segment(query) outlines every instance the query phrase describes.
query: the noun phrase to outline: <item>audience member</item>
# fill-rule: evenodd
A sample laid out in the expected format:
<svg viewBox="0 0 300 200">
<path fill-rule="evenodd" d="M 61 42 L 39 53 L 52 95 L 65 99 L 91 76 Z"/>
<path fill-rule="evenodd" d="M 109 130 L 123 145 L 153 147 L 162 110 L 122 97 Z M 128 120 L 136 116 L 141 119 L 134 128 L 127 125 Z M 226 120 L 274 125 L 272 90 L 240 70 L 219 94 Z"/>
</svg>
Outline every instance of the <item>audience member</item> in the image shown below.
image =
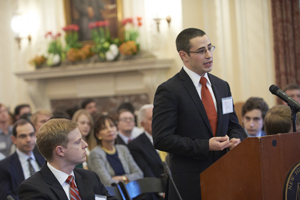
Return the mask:
<svg viewBox="0 0 300 200">
<path fill-rule="evenodd" d="M 28 121 L 24 119 L 20 119 L 16 121 L 13 127 L 13 135 L 11 138 L 13 142 L 17 148 L 15 153 L 1 161 L 0 162 L 0 199 L 6 199 L 8 195 L 11 195 L 15 200 L 19 199 L 17 195 L 18 188 L 21 183 L 26 179 L 31 176 L 36 172 L 40 170 L 41 167 L 45 161 L 42 156 L 33 152 L 35 145 L 35 139 L 36 141 L 34 126 Z"/>
<path fill-rule="evenodd" d="M 115 140 L 117 136 L 117 127 L 112 117 L 108 116 L 98 116 L 95 121 L 95 128 L 94 133 L 97 140 L 98 145 L 91 152 L 89 158 L 89 169 L 97 173 L 105 186 L 111 186 L 112 183 L 118 183 L 119 181 L 123 181 L 126 183 L 143 177 L 143 174 L 135 162 L 126 146 L 122 145 L 115 144 Z"/>
<path fill-rule="evenodd" d="M 145 105 L 140 109 L 139 114 L 139 119 L 141 123 L 141 124 L 145 131 L 140 135 L 128 144 L 128 147 L 134 159 L 144 174 L 144 177 L 156 177 L 160 178 L 163 173 L 163 167 L 162 162 L 159 156 L 158 151 L 154 148 L 153 144 L 152 131 L 152 117 L 153 105 L 151 104 L 147 104 L 149 105 Z"/>
<path fill-rule="evenodd" d="M 86 142 L 84 141 L 76 123 L 67 119 L 51 119 L 44 124 L 39 130 L 37 136 L 37 145 L 40 151 L 47 161 L 41 170 L 26 180 L 20 185 L 18 193 L 20 200 L 42 199 L 47 200 L 83 199 L 81 200 L 95 199 L 96 195 L 102 195 L 107 196 L 109 200 L 116 199 L 115 197 L 110 196 L 97 175 L 93 172 L 87 170 L 75 168 L 76 165 L 85 161 L 86 159 L 86 154 L 85 150 L 88 146 Z M 79 196 L 79 198 L 74 198 L 74 196 Z"/>
<path fill-rule="evenodd" d="M 29 105 L 27 104 L 21 104 L 17 106 L 16 107 L 14 111 L 14 116 L 15 120 L 18 120 L 23 114 L 27 113 L 31 113 L 31 109 Z"/>
<path fill-rule="evenodd" d="M 73 116 L 72 121 L 76 122 L 78 125 L 78 127 L 82 135 L 83 140 L 88 143 L 88 148 L 86 148 L 87 157 L 89 156 L 90 152 L 97 144 L 96 137 L 95 139 L 94 132 L 94 124 L 93 119 L 89 112 L 88 111 L 84 109 L 79 109 Z M 84 162 L 82 167 L 86 169 L 88 169 L 87 162 Z"/>
<path fill-rule="evenodd" d="M 242 109 L 242 121 L 244 128 L 245 131 L 248 137 L 259 137 L 264 136 L 267 134 L 263 131 L 264 119 L 266 114 L 269 108 L 267 104 L 262 98 L 254 97 L 250 97 L 243 106 Z"/>
<path fill-rule="evenodd" d="M 82 109 L 86 109 L 92 116 L 95 116 L 97 112 L 97 108 L 96 103 L 94 99 L 86 99 L 82 102 L 81 107 Z"/>
<path fill-rule="evenodd" d="M 144 131 L 138 127 L 137 126 L 138 122 L 137 124 L 137 118 L 135 114 L 135 110 L 133 105 L 129 102 L 125 102 L 121 104 L 120 105 L 117 110 L 117 114 L 119 117 L 120 111 L 124 110 L 128 110 L 134 115 L 134 119 L 135 125 L 132 131 L 132 135 L 135 137 L 136 137 L 142 133 Z"/>
<path fill-rule="evenodd" d="M 288 84 L 290 85 L 286 85 L 283 90 L 285 93 L 299 103 L 300 103 L 300 86 L 295 84 Z M 283 101 L 282 101 L 284 105 L 287 105 L 287 103 Z"/>
<path fill-rule="evenodd" d="M 126 145 L 140 134 L 136 134 L 136 132 L 133 133 L 133 128 L 135 127 L 134 116 L 132 112 L 126 109 L 124 109 L 119 111 L 118 120 L 118 128 L 117 143 L 120 144 Z"/>
<path fill-rule="evenodd" d="M 71 119 L 68 113 L 64 110 L 60 108 L 59 108 L 55 110 L 54 110 L 52 114 L 52 118 L 50 119 L 69 119 L 69 120 Z"/>
<path fill-rule="evenodd" d="M 291 117 L 291 110 L 289 106 L 285 105 L 276 105 L 271 108 L 266 114 L 264 121 L 264 125 L 265 129 L 267 135 L 273 135 L 279 133 L 284 133 L 293 132 L 293 129 Z M 300 114 L 299 112 L 295 115 L 297 116 L 296 123 L 296 132 L 300 132 Z"/>
<path fill-rule="evenodd" d="M 12 145 L 13 145 L 11 138 L 13 132 L 12 129 L 13 129 L 12 126 L 9 125 L 9 114 L 6 106 L 5 105 L 0 103 L 0 153 L 1 153 L 5 156 L 6 156 L 10 155 Z"/>
<path fill-rule="evenodd" d="M 31 121 L 35 128 L 36 132 L 38 132 L 38 131 L 42 125 L 48 121 L 52 116 L 51 112 L 47 110 L 43 109 L 37 111 L 32 115 L 31 120 Z"/>
</svg>

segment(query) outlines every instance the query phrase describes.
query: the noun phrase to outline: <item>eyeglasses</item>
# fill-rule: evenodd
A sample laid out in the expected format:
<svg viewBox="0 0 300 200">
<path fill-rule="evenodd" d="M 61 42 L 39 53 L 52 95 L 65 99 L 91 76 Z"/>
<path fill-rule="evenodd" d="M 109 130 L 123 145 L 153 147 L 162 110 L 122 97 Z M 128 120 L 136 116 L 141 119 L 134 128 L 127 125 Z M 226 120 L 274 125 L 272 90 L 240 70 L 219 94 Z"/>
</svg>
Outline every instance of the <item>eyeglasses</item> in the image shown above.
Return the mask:
<svg viewBox="0 0 300 200">
<path fill-rule="evenodd" d="M 215 50 L 215 46 L 210 46 L 206 49 L 202 49 L 197 51 L 189 51 L 186 53 L 196 53 L 200 55 L 205 55 L 207 51 L 212 52 Z"/>
<path fill-rule="evenodd" d="M 118 120 L 124 122 L 128 121 L 133 122 L 134 120 L 134 118 L 121 118 Z"/>
</svg>

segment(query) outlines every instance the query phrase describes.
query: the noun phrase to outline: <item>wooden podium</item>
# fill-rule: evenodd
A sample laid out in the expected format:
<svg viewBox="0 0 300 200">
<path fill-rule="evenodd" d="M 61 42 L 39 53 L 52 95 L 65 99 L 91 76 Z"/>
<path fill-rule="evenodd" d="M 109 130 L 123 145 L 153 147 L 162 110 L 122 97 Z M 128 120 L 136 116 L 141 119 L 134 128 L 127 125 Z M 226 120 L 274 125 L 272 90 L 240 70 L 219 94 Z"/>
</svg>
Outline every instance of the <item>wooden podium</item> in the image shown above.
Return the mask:
<svg viewBox="0 0 300 200">
<path fill-rule="evenodd" d="M 295 133 L 287 133 L 261 137 L 247 138 L 231 151 L 226 154 L 203 172 L 200 175 L 201 191 L 203 200 L 282 200 L 283 198 L 285 180 L 289 171 L 300 159 L 300 132 Z"/>
</svg>

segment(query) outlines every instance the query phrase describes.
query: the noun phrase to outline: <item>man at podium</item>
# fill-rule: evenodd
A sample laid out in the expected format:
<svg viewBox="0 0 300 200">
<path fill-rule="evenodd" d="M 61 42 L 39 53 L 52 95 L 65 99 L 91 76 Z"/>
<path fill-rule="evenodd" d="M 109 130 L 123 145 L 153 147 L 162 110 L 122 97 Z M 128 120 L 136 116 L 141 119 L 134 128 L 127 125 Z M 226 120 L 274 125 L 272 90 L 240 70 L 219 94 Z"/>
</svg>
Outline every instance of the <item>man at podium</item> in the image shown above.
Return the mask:
<svg viewBox="0 0 300 200">
<path fill-rule="evenodd" d="M 197 199 L 201 199 L 200 184 L 200 173 L 207 168 L 226 153 L 228 149 L 235 148 L 246 135 L 243 129 L 239 124 L 238 119 L 234 110 L 233 101 L 228 83 L 209 73 L 212 70 L 214 46 L 204 31 L 194 28 L 189 28 L 182 31 L 177 37 L 176 42 L 177 50 L 183 63 L 183 69 L 173 77 L 160 85 L 157 89 L 154 100 L 154 104 L 152 128 L 155 148 L 164 151 L 169 152 L 170 158 L 170 166 L 174 181 L 181 195 L 183 200 Z M 180 199 L 171 183 L 170 182 L 167 194 L 168 199 L 173 200 Z"/>
</svg>

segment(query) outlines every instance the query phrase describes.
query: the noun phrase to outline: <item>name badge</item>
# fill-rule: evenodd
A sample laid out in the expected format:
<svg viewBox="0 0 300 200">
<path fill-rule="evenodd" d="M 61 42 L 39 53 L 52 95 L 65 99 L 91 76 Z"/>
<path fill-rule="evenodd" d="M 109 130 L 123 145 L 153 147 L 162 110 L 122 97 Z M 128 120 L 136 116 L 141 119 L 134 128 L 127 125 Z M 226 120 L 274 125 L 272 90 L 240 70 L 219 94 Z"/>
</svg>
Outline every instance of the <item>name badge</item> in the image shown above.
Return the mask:
<svg viewBox="0 0 300 200">
<path fill-rule="evenodd" d="M 0 142 L 0 149 L 6 149 L 7 147 L 6 143 L 4 142 Z"/>
<path fill-rule="evenodd" d="M 95 200 L 107 200 L 107 197 L 102 195 L 95 194 Z"/>
<path fill-rule="evenodd" d="M 233 101 L 232 97 L 225 97 L 227 98 L 222 98 L 222 108 L 223 114 L 228 114 L 233 112 Z"/>
</svg>

